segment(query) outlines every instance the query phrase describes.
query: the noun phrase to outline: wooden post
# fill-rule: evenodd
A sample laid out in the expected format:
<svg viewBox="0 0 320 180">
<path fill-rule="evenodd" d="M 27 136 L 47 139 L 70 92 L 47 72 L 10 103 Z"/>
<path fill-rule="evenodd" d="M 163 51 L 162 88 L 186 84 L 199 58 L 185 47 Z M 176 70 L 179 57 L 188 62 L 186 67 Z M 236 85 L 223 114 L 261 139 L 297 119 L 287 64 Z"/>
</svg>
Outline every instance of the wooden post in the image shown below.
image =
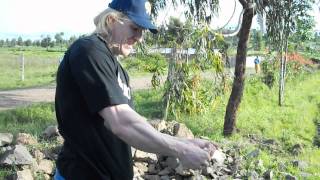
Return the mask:
<svg viewBox="0 0 320 180">
<path fill-rule="evenodd" d="M 22 52 L 21 57 L 21 80 L 24 81 L 25 77 L 24 75 L 25 71 L 25 62 L 24 55 Z"/>
</svg>

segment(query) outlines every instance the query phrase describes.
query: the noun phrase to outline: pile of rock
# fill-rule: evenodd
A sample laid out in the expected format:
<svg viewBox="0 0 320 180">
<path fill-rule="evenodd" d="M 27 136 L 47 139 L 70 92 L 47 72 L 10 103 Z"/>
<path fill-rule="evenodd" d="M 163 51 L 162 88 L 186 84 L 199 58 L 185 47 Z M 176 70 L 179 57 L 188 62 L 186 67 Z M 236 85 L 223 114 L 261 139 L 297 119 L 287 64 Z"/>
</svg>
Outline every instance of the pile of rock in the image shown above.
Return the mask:
<svg viewBox="0 0 320 180">
<path fill-rule="evenodd" d="M 11 133 L 0 133 L 0 167 L 5 167 L 10 169 L 14 169 L 17 171 L 15 173 L 7 177 L 7 179 L 18 180 L 32 180 L 36 177 L 41 177 L 41 179 L 51 179 L 54 169 L 54 161 L 61 146 L 63 140 L 59 134 L 56 126 L 49 126 L 43 133 L 42 137 L 46 139 L 53 139 L 58 142 L 56 147 L 55 145 L 51 148 L 41 148 L 41 144 L 34 137 L 29 134 L 23 133 L 18 133 L 15 138 Z"/>
<path fill-rule="evenodd" d="M 18 133 L 14 139 L 13 134 L 5 133 L 0 133 L 0 167 L 8 167 L 17 171 L 7 178 L 17 180 L 31 180 L 36 177 L 43 176 L 39 179 L 51 179 L 54 173 L 54 162 L 56 159 L 60 149 L 63 140 L 59 134 L 56 126 L 50 126 L 42 133 L 42 137 L 56 143 L 46 145 L 45 147 L 32 136 L 24 133 Z M 180 180 L 224 179 L 242 179 L 247 176 L 247 172 L 241 169 L 241 165 L 242 159 L 233 149 L 217 150 L 212 157 L 210 165 L 199 170 L 192 170 L 184 169 L 177 158 L 152 154 L 148 153 L 132 148 L 134 163 L 134 179 L 161 180 L 166 180 L 173 179 Z M 175 122 L 168 122 L 161 120 L 153 120 L 149 123 L 159 131 L 173 136 L 189 138 L 193 138 L 194 136 L 190 130 L 183 124 Z"/>
<path fill-rule="evenodd" d="M 174 179 L 179 180 L 193 180 L 216 179 L 241 179 L 243 176 L 239 173 L 239 164 L 241 160 L 233 157 L 231 155 L 224 153 L 222 149 L 217 150 L 212 157 L 210 165 L 199 170 L 184 169 L 177 158 L 146 153 L 139 150 L 132 149 L 134 162 L 134 179 L 138 180 L 142 179 L 153 180 L 170 180 Z M 161 120 L 150 120 L 151 125 L 159 131 L 165 133 L 175 136 L 180 137 L 193 138 L 194 136 L 190 130 L 183 124 L 175 122 L 168 122 Z"/>
</svg>

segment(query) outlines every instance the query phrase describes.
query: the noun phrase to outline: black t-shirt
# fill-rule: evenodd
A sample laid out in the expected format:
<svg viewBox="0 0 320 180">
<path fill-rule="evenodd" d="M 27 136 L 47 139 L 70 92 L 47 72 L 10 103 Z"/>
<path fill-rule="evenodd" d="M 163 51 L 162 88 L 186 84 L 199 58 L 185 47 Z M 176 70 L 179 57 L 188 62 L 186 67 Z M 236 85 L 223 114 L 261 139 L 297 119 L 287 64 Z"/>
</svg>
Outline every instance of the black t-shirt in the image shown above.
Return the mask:
<svg viewBox="0 0 320 180">
<path fill-rule="evenodd" d="M 57 82 L 55 102 L 56 112 L 59 130 L 65 141 L 61 152 L 58 157 L 57 166 L 62 175 L 68 180 L 110 180 L 121 180 L 132 179 L 133 175 L 131 148 L 104 126 L 104 119 L 97 113 L 104 108 L 120 104 L 128 104 L 132 107 L 131 94 L 129 84 L 129 78 L 126 72 L 112 54 L 104 40 L 98 35 L 92 35 L 77 40 L 67 51 L 59 67 L 57 75 Z"/>
</svg>

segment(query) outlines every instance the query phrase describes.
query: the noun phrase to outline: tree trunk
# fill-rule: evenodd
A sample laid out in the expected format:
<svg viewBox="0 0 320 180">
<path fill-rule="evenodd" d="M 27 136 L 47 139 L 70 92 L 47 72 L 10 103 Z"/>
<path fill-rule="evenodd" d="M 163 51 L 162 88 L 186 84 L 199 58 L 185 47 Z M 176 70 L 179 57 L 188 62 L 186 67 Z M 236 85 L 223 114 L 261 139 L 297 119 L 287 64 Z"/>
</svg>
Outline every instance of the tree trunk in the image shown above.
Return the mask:
<svg viewBox="0 0 320 180">
<path fill-rule="evenodd" d="M 175 66 L 177 54 L 177 47 L 172 47 L 171 50 L 171 57 L 169 58 L 168 67 L 168 73 L 167 78 L 166 80 L 170 87 L 171 87 L 173 82 L 173 78 L 175 74 Z M 169 111 L 169 107 L 171 99 L 170 93 L 168 93 L 165 97 L 164 101 L 165 106 L 164 119 L 167 120 Z"/>
<path fill-rule="evenodd" d="M 235 75 L 231 94 L 226 110 L 224 126 L 224 132 L 223 132 L 225 136 L 230 136 L 234 132 L 235 128 L 237 112 L 242 99 L 245 79 L 246 62 L 247 50 L 247 44 L 249 36 L 252 23 L 252 20 L 254 15 L 253 8 L 248 8 L 244 10 L 243 16 L 242 23 L 240 31 L 236 58 Z"/>
</svg>

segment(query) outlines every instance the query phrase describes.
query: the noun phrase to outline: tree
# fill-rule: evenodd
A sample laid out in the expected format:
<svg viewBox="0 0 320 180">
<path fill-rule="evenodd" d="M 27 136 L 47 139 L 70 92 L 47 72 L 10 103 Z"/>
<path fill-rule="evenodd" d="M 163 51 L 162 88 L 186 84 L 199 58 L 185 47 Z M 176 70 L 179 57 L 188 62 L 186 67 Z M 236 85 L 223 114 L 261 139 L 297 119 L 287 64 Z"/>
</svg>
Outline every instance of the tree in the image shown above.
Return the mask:
<svg viewBox="0 0 320 180">
<path fill-rule="evenodd" d="M 39 47 L 40 45 L 41 47 L 41 43 L 40 40 L 36 40 L 34 41 L 33 41 L 32 45 L 35 46 Z"/>
<path fill-rule="evenodd" d="M 27 39 L 24 43 L 25 46 L 31 46 L 32 45 L 32 41 L 29 39 Z"/>
<path fill-rule="evenodd" d="M 263 42 L 263 37 L 261 32 L 256 30 L 254 31 L 253 32 L 253 46 L 254 50 L 259 51 L 261 51 L 263 48 L 264 47 Z"/>
<path fill-rule="evenodd" d="M 61 33 L 57 33 L 55 36 L 56 44 L 59 45 L 60 45 L 60 49 L 62 52 L 63 42 L 64 41 L 63 38 L 64 32 L 59 32 Z"/>
<path fill-rule="evenodd" d="M 75 40 L 76 42 L 77 37 L 75 36 L 71 36 L 68 41 L 68 46 L 70 46 Z"/>
<path fill-rule="evenodd" d="M 224 126 L 224 130 L 223 132 L 225 136 L 229 136 L 235 131 L 237 112 L 243 96 L 244 85 L 245 79 L 246 61 L 247 51 L 247 45 L 248 41 L 253 18 L 256 13 L 263 13 L 263 11 L 270 13 L 275 16 L 279 18 L 285 19 L 282 15 L 283 11 L 278 11 L 281 6 L 278 0 L 239 0 L 243 8 L 242 19 L 240 30 L 238 36 L 239 36 L 236 59 L 235 75 L 231 94 L 228 103 L 226 110 Z M 195 20 L 195 23 L 204 22 L 210 22 L 211 18 L 217 10 L 219 2 L 218 0 L 211 1 L 207 0 L 180 0 L 179 2 L 187 6 L 185 13 L 187 16 Z M 152 2 L 153 4 L 152 13 L 157 14 L 158 10 L 166 7 L 167 3 L 165 0 L 156 1 L 154 0 Z M 270 17 L 272 16 L 267 16 L 268 21 L 268 29 L 272 28 L 276 31 L 282 30 L 277 26 L 273 26 L 275 22 Z M 302 4 L 300 7 L 301 10 L 306 10 Z M 174 1 L 169 1 L 174 5 L 178 4 Z M 296 0 L 297 4 L 299 4 L 299 1 L 307 1 L 305 0 Z M 284 2 L 287 0 L 283 0 L 280 2 Z M 289 9 L 285 9 L 286 12 Z M 271 7 L 275 7 L 274 9 Z"/>
<path fill-rule="evenodd" d="M 254 9 L 252 5 L 249 0 L 239 0 L 244 9 L 242 21 L 240 31 L 238 36 L 239 36 L 236 59 L 235 75 L 231 93 L 226 109 L 223 134 L 226 136 L 229 136 L 233 134 L 235 130 L 237 113 L 240 104 L 243 96 L 244 85 L 245 79 L 246 61 L 247 53 L 247 45 L 253 18 L 254 16 Z"/>
<path fill-rule="evenodd" d="M 313 19 L 308 13 L 312 8 L 312 4 L 315 1 L 309 0 L 290 0 L 284 1 L 269 0 L 268 5 L 267 18 L 268 28 L 267 28 L 269 39 L 270 44 L 275 50 L 279 52 L 280 59 L 279 88 L 279 106 L 282 106 L 284 102 L 285 82 L 286 68 L 287 55 L 288 49 L 288 41 L 292 32 L 294 38 L 299 41 L 298 45 L 311 37 L 311 33 L 307 33 L 313 28 Z M 304 21 L 306 25 L 302 25 Z"/>
<path fill-rule="evenodd" d="M 5 42 L 5 46 L 10 46 L 10 43 L 8 37 Z"/>
<path fill-rule="evenodd" d="M 0 41 L 0 47 L 4 47 L 5 42 L 2 38 Z"/>
<path fill-rule="evenodd" d="M 48 49 L 51 43 L 51 37 L 48 35 L 42 39 L 40 45 L 41 43 L 41 47 L 43 47 L 47 49 L 48 52 Z"/>
<path fill-rule="evenodd" d="M 21 36 L 19 36 L 17 42 L 18 47 L 19 46 L 23 46 L 23 40 Z"/>
<path fill-rule="evenodd" d="M 10 41 L 10 45 L 9 46 L 11 47 L 15 47 L 17 43 L 16 39 L 14 38 Z"/>
</svg>

